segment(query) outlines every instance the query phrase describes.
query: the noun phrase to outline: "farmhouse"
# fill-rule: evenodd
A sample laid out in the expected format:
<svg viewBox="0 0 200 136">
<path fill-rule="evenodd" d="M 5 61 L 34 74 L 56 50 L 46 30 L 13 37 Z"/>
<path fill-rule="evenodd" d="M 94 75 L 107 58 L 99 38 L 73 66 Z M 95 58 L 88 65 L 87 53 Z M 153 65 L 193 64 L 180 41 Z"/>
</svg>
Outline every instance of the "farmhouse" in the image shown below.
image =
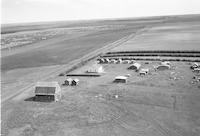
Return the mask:
<svg viewBox="0 0 200 136">
<path fill-rule="evenodd" d="M 89 68 L 86 72 L 89 73 L 103 73 L 104 71 L 104 70 L 103 66 L 98 64 L 95 64 L 90 67 Z"/>
<path fill-rule="evenodd" d="M 137 63 L 135 63 L 131 65 L 128 69 L 135 70 L 139 70 L 141 66 L 141 64 Z"/>
<path fill-rule="evenodd" d="M 48 100 L 59 101 L 61 98 L 61 89 L 58 83 L 59 82 L 37 82 L 35 89 L 35 97 L 38 98 L 40 97 L 42 100 L 47 98 Z"/>
<path fill-rule="evenodd" d="M 127 81 L 127 77 L 125 76 L 119 76 L 115 77 L 115 78 L 114 82 L 117 83 L 126 83 Z"/>
</svg>

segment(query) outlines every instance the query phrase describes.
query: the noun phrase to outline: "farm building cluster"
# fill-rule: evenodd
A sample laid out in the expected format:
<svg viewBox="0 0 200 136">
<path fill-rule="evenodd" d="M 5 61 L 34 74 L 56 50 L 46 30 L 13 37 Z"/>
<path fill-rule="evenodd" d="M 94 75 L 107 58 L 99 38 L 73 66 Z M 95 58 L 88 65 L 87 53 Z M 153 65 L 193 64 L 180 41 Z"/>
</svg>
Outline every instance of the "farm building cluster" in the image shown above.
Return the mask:
<svg viewBox="0 0 200 136">
<path fill-rule="evenodd" d="M 153 65 L 147 65 L 151 63 L 147 61 L 143 63 L 137 62 L 134 60 L 125 60 L 120 58 L 118 59 L 101 58 L 96 60 L 98 61 L 89 65 L 79 74 L 71 74 L 71 75 L 79 77 L 84 76 L 89 77 L 93 74 L 99 74 L 100 76 L 105 74 L 107 72 L 106 69 L 107 64 L 127 64 L 129 65 L 124 65 L 129 72 L 130 73 L 125 73 L 121 72 L 116 75 L 113 80 L 112 82 L 115 83 L 127 83 L 130 76 L 131 78 L 132 74 L 132 72 L 141 77 L 148 75 L 151 75 L 152 72 L 156 72 L 160 71 L 171 70 L 173 69 L 173 66 L 171 62 L 167 61 L 162 61 L 158 62 Z M 59 101 L 61 98 L 61 88 L 58 82 L 39 82 L 36 84 L 35 91 L 35 96 L 37 99 L 45 96 L 46 97 L 55 101 Z M 72 78 L 68 75 L 64 74 L 64 81 L 61 85 L 64 87 L 71 86 L 75 86 L 79 85 L 80 80 L 77 78 Z M 193 72 L 195 74 L 193 78 L 192 83 L 200 82 L 200 64 L 196 63 L 190 64 L 190 68 Z M 175 80 L 179 78 L 173 77 L 175 76 L 175 72 L 171 72 L 170 76 L 172 76 L 169 78 Z"/>
</svg>

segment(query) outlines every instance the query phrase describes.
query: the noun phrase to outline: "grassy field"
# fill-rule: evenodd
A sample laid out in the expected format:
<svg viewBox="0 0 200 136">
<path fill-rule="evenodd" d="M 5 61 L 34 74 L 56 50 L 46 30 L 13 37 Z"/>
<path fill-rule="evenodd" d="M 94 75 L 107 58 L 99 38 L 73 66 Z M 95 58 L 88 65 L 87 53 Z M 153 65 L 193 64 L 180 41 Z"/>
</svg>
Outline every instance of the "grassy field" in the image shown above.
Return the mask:
<svg viewBox="0 0 200 136">
<path fill-rule="evenodd" d="M 170 23 L 164 23 L 159 25 L 155 25 L 148 28 L 146 32 L 130 40 L 118 47 L 113 49 L 113 51 L 131 51 L 156 50 L 172 50 L 170 51 L 178 50 L 176 51 L 185 50 L 192 50 L 197 51 L 195 50 L 200 50 L 199 42 L 200 36 L 200 24 L 199 26 L 200 18 L 199 21 L 195 22 L 190 22 Z"/>
<path fill-rule="evenodd" d="M 72 60 L 84 55 L 99 48 L 104 46 L 109 43 L 113 42 L 121 38 L 131 34 L 137 31 L 139 29 L 137 28 L 132 28 L 126 29 L 128 28 L 121 29 L 123 28 L 118 28 L 115 30 L 105 30 L 93 32 L 92 34 L 89 34 L 82 36 L 70 39 L 69 40 L 67 36 L 63 38 L 64 37 L 59 37 L 55 39 L 49 41 L 47 40 L 43 42 L 37 44 L 41 44 L 41 47 L 40 45 L 36 45 L 36 47 L 28 48 L 22 52 L 13 54 L 8 56 L 2 57 L 2 71 L 19 68 L 25 68 L 32 67 L 45 66 L 52 65 L 65 64 L 71 61 Z M 12 52 L 18 52 L 13 49 L 14 51 Z"/>
<path fill-rule="evenodd" d="M 162 135 L 171 136 L 186 136 L 190 135 L 195 136 L 199 136 L 199 113 L 200 109 L 199 104 L 199 89 L 200 83 L 191 84 L 192 78 L 195 74 L 189 69 L 190 65 L 186 62 L 172 62 L 173 69 L 164 71 L 154 71 L 152 66 L 159 64 L 159 62 L 149 62 L 149 64 L 145 64 L 146 61 L 140 61 L 143 67 L 150 68 L 151 74 L 143 77 L 139 76 L 137 72 L 133 71 L 127 69 L 128 64 L 104 64 L 105 72 L 107 72 L 100 77 L 75 77 L 80 79 L 80 84 L 76 87 L 62 86 L 62 100 L 56 103 L 52 102 L 35 102 L 32 98 L 34 95 L 34 90 L 21 94 L 13 99 L 13 103 L 7 105 L 3 110 L 8 112 L 3 112 L 2 116 L 4 120 L 2 130 L 7 135 L 39 135 L 43 136 L 48 135 L 57 136 L 66 135 L 87 136 L 91 136 L 95 135 L 100 136 L 104 135 L 108 136 L 113 135 L 125 135 L 158 136 Z M 113 83 L 114 77 L 118 75 L 124 75 L 129 73 L 131 76 L 126 84 L 117 84 Z M 72 72 L 73 73 L 83 73 L 95 62 L 91 61 L 86 65 Z M 53 79 L 57 81 L 61 84 L 64 82 L 65 77 L 58 77 Z"/>
</svg>

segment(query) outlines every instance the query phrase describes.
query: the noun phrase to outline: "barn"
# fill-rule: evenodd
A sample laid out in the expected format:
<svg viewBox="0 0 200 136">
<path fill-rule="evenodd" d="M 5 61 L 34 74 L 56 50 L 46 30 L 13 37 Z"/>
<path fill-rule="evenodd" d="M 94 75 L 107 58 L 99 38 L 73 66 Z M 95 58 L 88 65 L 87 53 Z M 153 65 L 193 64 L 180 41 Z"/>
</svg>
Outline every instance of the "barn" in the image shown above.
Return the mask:
<svg viewBox="0 0 200 136">
<path fill-rule="evenodd" d="M 37 82 L 35 88 L 35 98 L 37 99 L 44 100 L 59 101 L 61 98 L 61 89 L 58 83 L 59 82 Z"/>
<path fill-rule="evenodd" d="M 128 69 L 135 70 L 139 70 L 141 66 L 141 64 L 137 63 L 132 64 L 129 68 L 128 66 Z"/>
</svg>

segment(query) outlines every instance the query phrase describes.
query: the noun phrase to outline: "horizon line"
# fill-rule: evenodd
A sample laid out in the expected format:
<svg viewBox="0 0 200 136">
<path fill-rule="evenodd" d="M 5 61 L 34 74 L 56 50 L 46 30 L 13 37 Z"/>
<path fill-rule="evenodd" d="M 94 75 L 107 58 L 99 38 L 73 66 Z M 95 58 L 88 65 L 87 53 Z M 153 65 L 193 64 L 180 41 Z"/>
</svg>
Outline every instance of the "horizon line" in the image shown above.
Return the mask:
<svg viewBox="0 0 200 136">
<path fill-rule="evenodd" d="M 87 21 L 104 21 L 108 20 L 106 21 L 113 20 L 121 20 L 130 19 L 128 20 L 135 19 L 143 19 L 162 17 L 169 17 L 184 16 L 199 15 L 200 17 L 200 13 L 196 14 L 198 13 L 193 13 L 195 14 L 175 14 L 163 15 L 147 16 L 143 16 L 127 17 L 121 17 L 111 18 L 113 17 L 109 18 L 104 18 L 88 19 L 79 19 L 63 20 L 54 20 L 40 21 L 26 22 L 22 22 L 6 23 L 1 23 L 1 28 L 3 24 L 4 25 L 12 25 L 27 24 L 27 25 L 29 24 L 36 23 L 34 24 L 41 23 L 46 23 L 50 22 L 48 23 L 52 22 L 50 23 L 59 22 L 72 22 Z"/>
</svg>

